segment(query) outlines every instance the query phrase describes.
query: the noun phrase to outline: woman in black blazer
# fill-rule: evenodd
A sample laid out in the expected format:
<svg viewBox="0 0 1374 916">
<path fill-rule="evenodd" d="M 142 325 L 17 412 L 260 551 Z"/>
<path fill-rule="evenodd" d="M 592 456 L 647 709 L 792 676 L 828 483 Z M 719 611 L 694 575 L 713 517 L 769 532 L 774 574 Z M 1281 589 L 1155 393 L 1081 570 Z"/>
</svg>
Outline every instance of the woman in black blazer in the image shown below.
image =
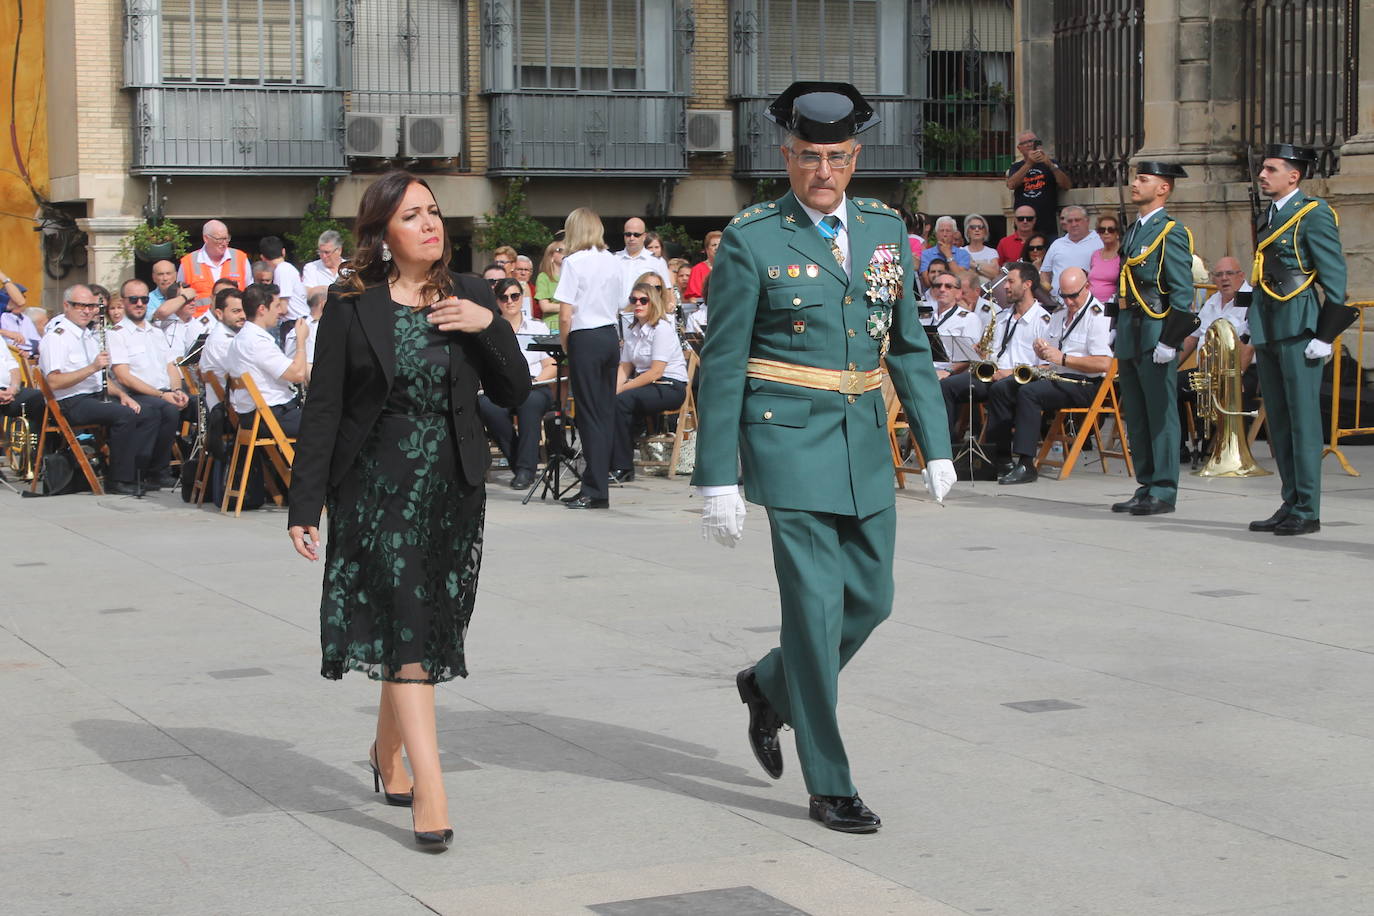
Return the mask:
<svg viewBox="0 0 1374 916">
<path fill-rule="evenodd" d="M 357 249 L 348 274 L 331 287 L 319 328 L 315 362 L 297 444 L 290 496 L 289 533 L 299 554 L 317 560 L 321 509 L 329 508 L 329 532 L 321 609 L 322 676 L 338 679 L 351 667 L 383 683 L 374 746 L 370 752 L 376 792 L 385 786 L 387 803 L 412 807 L 415 842 L 425 848 L 444 850 L 452 836 L 438 753 L 433 685 L 465 674 L 464 638 L 473 607 L 481 556 L 488 446 L 477 408 L 479 387 L 496 405 L 515 406 L 529 391 L 528 369 L 509 322 L 499 320 L 488 284 L 448 273 L 449 251 L 441 214 L 427 184 L 406 172 L 391 172 L 377 180 L 363 195 L 356 224 Z M 408 786 L 402 750 L 413 774 L 413 790 Z"/>
</svg>

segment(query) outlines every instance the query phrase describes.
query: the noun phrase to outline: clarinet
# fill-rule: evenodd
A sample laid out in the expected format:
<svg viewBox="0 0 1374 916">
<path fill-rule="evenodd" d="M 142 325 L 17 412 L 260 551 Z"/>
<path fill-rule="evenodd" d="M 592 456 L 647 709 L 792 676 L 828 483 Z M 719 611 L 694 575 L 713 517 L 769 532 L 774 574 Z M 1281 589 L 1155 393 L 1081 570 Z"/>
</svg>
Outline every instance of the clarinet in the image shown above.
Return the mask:
<svg viewBox="0 0 1374 916">
<path fill-rule="evenodd" d="M 101 297 L 95 328 L 98 345 L 100 352 L 108 353 L 107 342 L 108 303 Z M 100 396 L 102 401 L 109 401 L 109 395 L 108 386 L 109 366 L 101 370 L 101 385 Z"/>
</svg>

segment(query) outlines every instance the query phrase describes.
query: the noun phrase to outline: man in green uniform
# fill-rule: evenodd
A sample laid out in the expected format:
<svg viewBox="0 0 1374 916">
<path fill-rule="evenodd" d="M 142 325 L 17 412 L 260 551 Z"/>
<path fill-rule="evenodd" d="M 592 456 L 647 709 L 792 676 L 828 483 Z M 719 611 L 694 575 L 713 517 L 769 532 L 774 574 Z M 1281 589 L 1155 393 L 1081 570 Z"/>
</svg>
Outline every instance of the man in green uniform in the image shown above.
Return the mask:
<svg viewBox="0 0 1374 916">
<path fill-rule="evenodd" d="M 897 212 L 876 200 L 845 197 L 861 149 L 854 136 L 879 121 L 868 102 L 848 83 L 798 82 L 789 87 L 767 111 L 788 134 L 782 152 L 792 190 L 787 196 L 742 211 L 726 226 L 710 281 L 711 324 L 702 360 L 697 461 L 693 479 L 704 499 L 703 534 L 731 547 L 742 533 L 744 503 L 738 483 L 742 463 L 744 497 L 767 508 L 782 614 L 780 646 L 736 677 L 741 699 L 749 706 L 749 741 L 764 771 L 778 779 L 784 767 L 777 729 L 790 723 L 810 798 L 810 816 L 831 829 L 859 833 L 874 832 L 881 821 L 857 796 L 837 724 L 838 673 L 892 608 L 895 517 L 893 474 L 881 386 L 882 357 L 926 460 L 926 487 L 941 501 L 955 479 L 945 415 L 926 337 L 917 317 L 907 232 Z"/>
<path fill-rule="evenodd" d="M 1267 417 L 1269 439 L 1282 480 L 1282 505 L 1270 518 L 1250 523 L 1250 530 L 1285 535 L 1307 534 L 1320 530 L 1320 483 L 1323 440 L 1319 394 L 1324 360 L 1332 354 L 1332 342 L 1358 315 L 1345 305 L 1347 276 L 1336 214 L 1324 201 L 1304 195 L 1297 185 L 1317 158 L 1313 150 L 1283 143 L 1267 146 L 1258 178 L 1259 187 L 1273 202 L 1259 218 L 1252 282 L 1253 292 L 1248 317 Z M 1319 304 L 1313 282 L 1321 284 L 1326 300 Z"/>
<path fill-rule="evenodd" d="M 1146 161 L 1138 163 L 1130 194 L 1140 216 L 1126 232 L 1121 251 L 1123 261 L 1119 292 L 1119 311 L 1114 349 L 1118 364 L 1120 397 L 1138 486 L 1131 499 L 1111 505 L 1112 511 L 1142 516 L 1173 512 L 1177 496 L 1181 434 L 1177 410 L 1177 350 L 1199 322 L 1190 310 L 1193 292 L 1191 232 L 1170 218 L 1165 208 L 1177 179 L 1188 177 L 1182 167 L 1172 163 Z"/>
</svg>

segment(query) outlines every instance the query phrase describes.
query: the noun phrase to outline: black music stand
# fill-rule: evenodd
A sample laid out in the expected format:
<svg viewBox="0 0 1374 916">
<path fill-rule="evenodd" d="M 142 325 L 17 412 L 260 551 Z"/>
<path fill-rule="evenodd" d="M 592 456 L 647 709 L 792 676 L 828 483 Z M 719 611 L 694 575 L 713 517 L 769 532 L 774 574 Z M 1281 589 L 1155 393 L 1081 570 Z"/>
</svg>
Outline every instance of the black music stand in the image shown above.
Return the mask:
<svg viewBox="0 0 1374 916">
<path fill-rule="evenodd" d="M 974 475 L 974 457 L 991 466 L 991 461 L 978 442 L 975 433 L 975 414 L 974 410 L 972 364 L 983 361 L 983 357 L 977 352 L 976 342 L 966 336 L 948 335 L 939 335 L 939 339 L 944 343 L 944 348 L 951 362 L 970 362 L 970 367 L 965 370 L 970 375 L 968 389 L 968 419 L 964 444 L 953 460 L 955 464 L 967 456 L 969 467 L 969 477 L 972 482 Z"/>
<path fill-rule="evenodd" d="M 554 405 L 544 419 L 545 442 L 547 458 L 545 466 L 522 500 L 522 506 L 527 504 L 542 484 L 541 500 L 546 499 L 551 491 L 556 499 L 561 499 L 573 488 L 581 485 L 581 477 L 574 463 L 582 456 L 576 442 L 576 432 L 565 410 L 562 384 L 566 367 L 567 357 L 558 334 L 534 335 L 525 348 L 530 351 L 547 353 L 555 362 L 554 391 Z M 564 487 L 561 479 L 564 465 L 574 479 Z"/>
</svg>

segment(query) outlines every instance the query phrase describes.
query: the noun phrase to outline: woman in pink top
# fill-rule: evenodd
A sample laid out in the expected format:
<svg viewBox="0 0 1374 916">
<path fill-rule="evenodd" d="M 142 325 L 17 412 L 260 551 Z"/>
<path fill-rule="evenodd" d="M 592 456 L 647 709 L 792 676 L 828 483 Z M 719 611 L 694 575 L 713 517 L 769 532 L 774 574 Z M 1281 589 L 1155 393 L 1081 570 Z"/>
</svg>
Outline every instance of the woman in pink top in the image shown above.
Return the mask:
<svg viewBox="0 0 1374 916">
<path fill-rule="evenodd" d="M 1093 294 L 1099 301 L 1106 302 L 1117 295 L 1121 264 L 1120 252 L 1121 232 L 1119 220 L 1113 215 L 1102 215 L 1097 221 L 1096 230 L 1103 243 L 1103 247 L 1093 252 L 1090 260 L 1089 281 Z"/>
</svg>

